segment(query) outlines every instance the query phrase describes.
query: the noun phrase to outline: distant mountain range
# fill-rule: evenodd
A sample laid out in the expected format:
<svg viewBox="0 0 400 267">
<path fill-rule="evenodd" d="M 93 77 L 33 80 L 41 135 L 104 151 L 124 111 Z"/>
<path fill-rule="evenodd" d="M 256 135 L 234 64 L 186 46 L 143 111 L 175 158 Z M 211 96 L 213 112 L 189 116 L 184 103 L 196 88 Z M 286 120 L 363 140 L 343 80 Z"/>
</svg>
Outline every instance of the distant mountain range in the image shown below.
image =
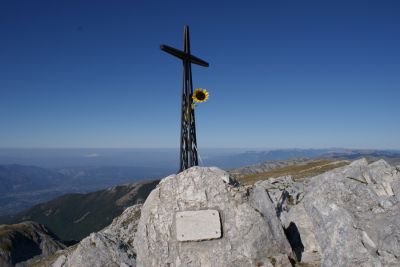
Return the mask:
<svg viewBox="0 0 400 267">
<path fill-rule="evenodd" d="M 0 165 L 0 216 L 17 213 L 34 205 L 40 203 L 45 202 L 67 193 L 86 193 L 102 189 L 121 184 L 130 183 L 144 179 L 152 179 L 165 176 L 173 172 L 173 168 L 159 168 L 115 166 L 93 167 L 66 167 L 58 169 L 50 169 L 33 166 L 28 166 L 12 164 L 10 165 Z"/>
<path fill-rule="evenodd" d="M 351 160 L 363 157 L 373 160 L 382 158 L 393 164 L 400 164 L 400 151 L 394 150 L 373 150 L 351 149 L 331 148 L 329 149 L 282 149 L 259 151 L 248 151 L 226 155 L 216 156 L 211 157 L 206 161 L 209 165 L 216 166 L 227 169 L 235 168 L 262 163 L 268 161 L 284 160 L 300 158 L 314 159 L 316 158 L 349 159 Z"/>
<path fill-rule="evenodd" d="M 110 187 L 115 185 L 134 182 L 140 180 L 161 178 L 177 171 L 177 163 L 178 151 L 172 149 L 126 150 L 111 149 L 93 150 L 67 150 L 63 151 L 43 150 L 22 151 L 18 150 L 0 150 L 0 162 L 37 162 L 43 164 L 47 161 L 53 162 L 50 168 L 12 164 L 6 165 L 0 165 L 0 216 L 15 214 L 36 204 L 45 202 L 67 193 L 86 193 Z M 320 158 L 337 159 L 354 159 L 366 157 L 371 160 L 382 158 L 395 165 L 400 164 L 400 151 L 388 150 L 362 150 L 334 148 L 330 149 L 283 149 L 254 151 L 232 150 L 210 150 L 200 151 L 200 165 L 207 166 L 215 166 L 225 169 L 231 169 L 260 163 L 260 162 L 303 158 L 310 159 Z M 122 166 L 117 162 L 127 163 L 129 159 L 136 160 L 136 166 Z M 77 166 L 60 166 L 62 159 L 65 159 L 65 164 L 70 163 L 78 164 Z M 164 163 L 161 159 L 162 155 L 166 158 Z M 80 161 L 89 166 L 79 165 Z M 107 164 L 101 167 L 95 164 Z M 7 152 L 12 156 L 6 157 Z M 117 164 L 113 167 L 110 163 Z"/>
<path fill-rule="evenodd" d="M 322 158 L 341 159 L 355 160 L 356 159 L 363 158 L 363 157 L 370 161 L 375 161 L 381 159 L 383 159 L 393 165 L 399 165 L 400 163 L 400 151 L 384 150 L 345 150 L 341 151 L 332 151 L 328 153 L 326 153 L 321 156 Z"/>
<path fill-rule="evenodd" d="M 122 213 L 124 209 L 135 204 L 144 202 L 150 192 L 155 188 L 159 181 L 153 180 L 117 186 L 95 192 L 84 194 L 67 194 L 45 203 L 37 205 L 29 209 L 12 216 L 8 216 L 0 218 L 0 223 L 18 223 L 24 221 L 34 221 L 47 226 L 53 232 L 60 238 L 65 241 L 80 240 L 91 233 L 99 230 L 110 224 L 113 219 Z"/>
</svg>

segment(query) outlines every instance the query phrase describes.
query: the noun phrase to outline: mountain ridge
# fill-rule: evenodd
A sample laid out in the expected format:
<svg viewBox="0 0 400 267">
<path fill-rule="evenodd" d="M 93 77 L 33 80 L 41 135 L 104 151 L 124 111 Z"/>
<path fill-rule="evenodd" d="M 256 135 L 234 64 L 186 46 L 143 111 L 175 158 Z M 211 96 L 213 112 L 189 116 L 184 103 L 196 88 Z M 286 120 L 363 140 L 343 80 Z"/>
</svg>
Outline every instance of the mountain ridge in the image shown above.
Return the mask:
<svg viewBox="0 0 400 267">
<path fill-rule="evenodd" d="M 35 258 L 48 256 L 53 254 L 58 250 L 65 249 L 66 247 L 59 238 L 46 227 L 38 223 L 30 221 L 26 221 L 18 224 L 6 225 L 0 225 L 0 266 L 13 266 L 21 262 L 32 260 Z"/>
<path fill-rule="evenodd" d="M 15 214 L 31 207 L 37 204 L 49 201 L 59 196 L 70 193 L 86 193 L 96 191 L 117 185 L 136 182 L 147 178 L 151 180 L 164 175 L 168 172 L 164 169 L 155 168 L 150 173 L 147 168 L 141 168 L 128 166 L 80 167 L 66 167 L 59 169 L 51 169 L 28 165 L 14 164 L 7 165 L 0 165 L 0 216 L 5 216 Z"/>
<path fill-rule="evenodd" d="M 155 187 L 160 180 L 150 180 L 117 186 L 85 194 L 77 193 L 63 195 L 45 203 L 39 204 L 15 215 L 1 218 L 0 223 L 17 223 L 28 220 L 34 221 L 45 225 L 60 238 L 65 241 L 76 240 L 78 241 L 91 233 L 99 230 L 110 224 L 113 219 L 122 213 L 124 209 L 132 205 L 144 202 L 147 196 Z"/>
</svg>

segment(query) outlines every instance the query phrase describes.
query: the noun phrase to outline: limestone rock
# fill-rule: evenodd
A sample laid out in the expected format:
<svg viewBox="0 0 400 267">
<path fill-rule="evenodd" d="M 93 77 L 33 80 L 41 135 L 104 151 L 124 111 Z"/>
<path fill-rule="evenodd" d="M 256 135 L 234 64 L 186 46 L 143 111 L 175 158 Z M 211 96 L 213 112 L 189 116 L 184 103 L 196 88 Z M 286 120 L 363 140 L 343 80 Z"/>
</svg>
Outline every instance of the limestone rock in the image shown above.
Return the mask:
<svg viewBox="0 0 400 267">
<path fill-rule="evenodd" d="M 239 186 L 227 173 L 217 168 L 206 168 L 194 167 L 178 175 L 173 175 L 163 179 L 159 186 L 154 190 L 146 201 L 141 212 L 141 205 L 132 206 L 124 211 L 122 215 L 116 218 L 110 226 L 84 239 L 78 244 L 41 261 L 36 262 L 31 266 L 53 266 L 62 267 L 83 266 L 160 266 L 202 266 L 291 266 L 288 256 L 291 256 L 292 251 L 276 213 L 274 204 L 270 200 L 268 194 L 264 188 L 255 186 L 255 188 Z M 175 211 L 200 210 L 217 210 L 220 217 L 221 222 L 222 238 L 195 242 L 190 241 L 182 242 L 177 241 L 175 223 Z"/>
<path fill-rule="evenodd" d="M 400 201 L 400 180 L 395 180 L 397 181 L 393 181 L 391 184 L 391 186 L 397 200 Z"/>
<path fill-rule="evenodd" d="M 303 251 L 299 254 L 303 261 L 302 254 L 316 250 L 321 256 L 321 266 L 400 266 L 400 205 L 397 194 L 397 185 L 400 180 L 400 175 L 395 169 L 382 160 L 370 164 L 364 159 L 353 162 L 348 166 L 333 170 L 309 179 L 304 198 L 299 205 L 292 208 L 281 218 L 287 228 L 292 223 L 298 230 Z"/>
<path fill-rule="evenodd" d="M 156 266 L 213 266 L 217 267 L 222 266 L 305 266 L 400 266 L 400 171 L 381 160 L 370 164 L 364 159 L 360 159 L 347 166 L 335 169 L 317 176 L 304 179 L 302 183 L 296 182 L 289 176 L 279 177 L 256 183 L 254 186 L 241 186 L 225 172 L 217 168 L 193 167 L 177 175 L 168 176 L 153 190 L 144 204 L 130 207 L 108 227 L 84 239 L 78 244 L 39 262 L 34 266 L 137 266 L 141 267 Z M 202 236 L 196 242 L 189 238 L 179 241 L 176 235 L 176 213 L 188 211 L 205 211 L 220 217 L 220 224 L 214 220 L 206 230 L 220 227 L 223 235 L 207 240 Z M 197 217 L 203 213 L 195 212 Z"/>
<path fill-rule="evenodd" d="M 140 216 L 141 204 L 128 207 L 119 217 L 113 220 L 112 224 L 101 231 L 90 235 L 82 240 L 79 244 L 57 253 L 51 257 L 32 263 L 32 266 L 74 267 L 76 266 L 83 267 L 107 266 L 108 267 L 130 266 L 132 267 L 136 266 L 136 252 L 133 246 L 133 242 L 137 228 L 137 223 Z"/>
<path fill-rule="evenodd" d="M 273 258 L 277 259 L 285 265 L 291 266 L 287 255 L 291 255 L 291 248 L 285 237 L 282 227 L 266 191 L 260 187 L 255 187 L 253 191 L 248 187 L 234 186 L 226 182 L 232 180 L 227 178 L 227 173 L 217 168 L 209 168 L 193 167 L 177 175 L 172 175 L 162 180 L 156 189 L 150 194 L 143 207 L 136 237 L 134 242 L 137 252 L 137 265 L 145 267 L 150 266 L 260 266 L 269 264 Z M 190 241 L 184 242 L 177 241 L 174 214 L 180 211 L 201 210 L 208 209 L 219 210 L 223 234 L 221 238 L 197 242 Z"/>
<path fill-rule="evenodd" d="M 313 266 L 319 266 L 321 259 L 321 250 L 314 233 L 314 228 L 313 223 L 310 217 L 308 216 L 303 204 L 302 203 L 293 207 L 292 207 L 288 213 L 282 213 L 281 216 L 282 223 L 285 229 L 285 232 L 289 242 L 291 245 L 298 261 Z"/>
<path fill-rule="evenodd" d="M 304 196 L 304 188 L 303 183 L 299 182 L 295 182 L 290 175 L 288 176 L 284 176 L 276 178 L 272 178 L 258 182 L 254 185 L 264 188 L 268 193 L 272 201 L 275 205 L 277 210 L 278 216 L 279 216 L 281 212 L 289 210 L 290 207 L 297 204 L 301 201 Z"/>
</svg>

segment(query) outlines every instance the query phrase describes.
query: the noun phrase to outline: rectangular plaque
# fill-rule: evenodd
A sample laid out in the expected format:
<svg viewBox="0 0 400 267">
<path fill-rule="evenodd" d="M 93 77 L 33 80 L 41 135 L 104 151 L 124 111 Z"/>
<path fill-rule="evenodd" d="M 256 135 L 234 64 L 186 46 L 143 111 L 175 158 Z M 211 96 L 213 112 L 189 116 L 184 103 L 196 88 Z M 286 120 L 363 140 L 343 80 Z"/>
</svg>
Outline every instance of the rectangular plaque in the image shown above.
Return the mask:
<svg viewBox="0 0 400 267">
<path fill-rule="evenodd" d="M 188 211 L 176 212 L 176 232 L 178 241 L 195 241 L 215 239 L 221 237 L 221 225 L 219 213 L 217 210 L 199 210 L 197 211 Z"/>
</svg>

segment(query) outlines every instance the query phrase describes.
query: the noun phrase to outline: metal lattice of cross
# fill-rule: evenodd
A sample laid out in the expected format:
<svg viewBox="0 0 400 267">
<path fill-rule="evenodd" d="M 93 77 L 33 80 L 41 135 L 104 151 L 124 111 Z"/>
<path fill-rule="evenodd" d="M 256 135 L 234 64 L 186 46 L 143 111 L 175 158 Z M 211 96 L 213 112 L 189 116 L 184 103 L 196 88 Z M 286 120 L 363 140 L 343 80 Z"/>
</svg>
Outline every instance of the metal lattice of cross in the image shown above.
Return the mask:
<svg viewBox="0 0 400 267">
<path fill-rule="evenodd" d="M 181 125 L 180 148 L 180 166 L 179 173 L 186 169 L 198 165 L 198 156 L 196 136 L 195 114 L 193 106 L 193 101 L 192 97 L 193 93 L 192 76 L 191 64 L 193 63 L 207 68 L 209 64 L 203 60 L 191 54 L 190 50 L 189 27 L 185 25 L 184 30 L 184 50 L 182 51 L 166 45 L 161 45 L 160 49 L 182 60 L 183 64 L 183 82 L 182 91 L 181 114 Z"/>
</svg>

